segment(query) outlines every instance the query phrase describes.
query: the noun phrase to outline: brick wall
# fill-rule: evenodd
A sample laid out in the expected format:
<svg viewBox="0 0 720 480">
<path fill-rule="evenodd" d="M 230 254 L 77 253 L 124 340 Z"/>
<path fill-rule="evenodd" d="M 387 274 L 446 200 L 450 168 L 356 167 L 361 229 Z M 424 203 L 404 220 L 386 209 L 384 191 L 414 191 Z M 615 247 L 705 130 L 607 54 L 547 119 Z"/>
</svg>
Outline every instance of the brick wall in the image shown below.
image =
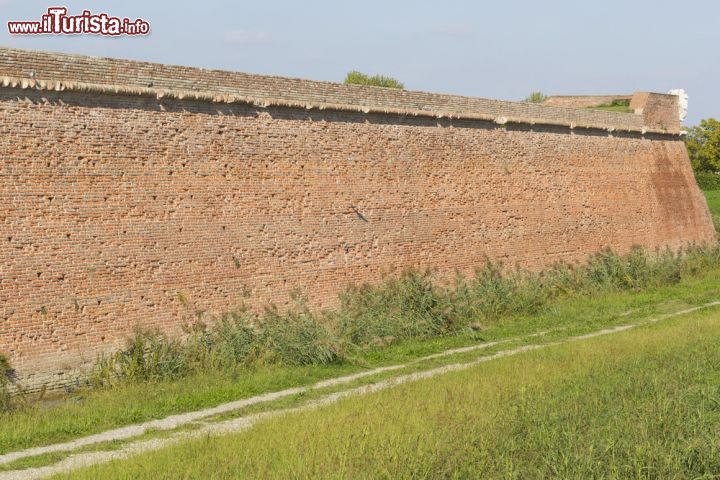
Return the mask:
<svg viewBox="0 0 720 480">
<path fill-rule="evenodd" d="M 629 107 L 638 114 L 642 115 L 645 125 L 651 128 L 657 128 L 676 131 L 680 129 L 680 124 L 678 104 L 678 98 L 676 95 L 645 92 L 636 92 L 633 96 Z"/>
<path fill-rule="evenodd" d="M 218 313 L 239 302 L 245 291 L 255 306 L 286 303 L 292 290 L 301 288 L 316 306 L 333 306 L 337 292 L 350 283 L 375 282 L 393 269 L 432 267 L 441 275 L 471 271 L 487 257 L 535 269 L 560 261 L 579 261 L 606 245 L 625 252 L 633 245 L 674 248 L 715 239 L 706 203 L 694 181 L 683 143 L 675 135 L 625 133 L 531 125 L 501 125 L 485 121 L 281 107 L 268 107 L 73 91 L 58 92 L 0 87 L 0 351 L 7 352 L 27 386 L 58 385 L 68 380 L 74 368 L 93 362 L 97 354 L 120 347 L 135 326 L 158 327 L 175 334 L 189 314 L 181 298 L 197 309 Z"/>
<path fill-rule="evenodd" d="M 616 100 L 631 100 L 632 95 L 560 95 L 558 96 L 551 96 L 545 99 L 543 103 L 545 105 L 573 108 L 586 108 L 609 104 Z"/>
<path fill-rule="evenodd" d="M 260 99 L 271 98 L 301 103 L 324 103 L 439 112 L 450 114 L 478 113 L 535 119 L 568 121 L 578 125 L 597 124 L 623 128 L 639 128 L 643 126 L 642 118 L 635 115 L 595 110 L 563 108 L 523 102 L 515 102 L 364 86 L 223 71 L 67 54 L 30 51 L 0 47 L 0 75 L 26 79 L 75 81 L 142 88 L 149 87 L 157 89 L 183 90 L 243 95 Z"/>
</svg>

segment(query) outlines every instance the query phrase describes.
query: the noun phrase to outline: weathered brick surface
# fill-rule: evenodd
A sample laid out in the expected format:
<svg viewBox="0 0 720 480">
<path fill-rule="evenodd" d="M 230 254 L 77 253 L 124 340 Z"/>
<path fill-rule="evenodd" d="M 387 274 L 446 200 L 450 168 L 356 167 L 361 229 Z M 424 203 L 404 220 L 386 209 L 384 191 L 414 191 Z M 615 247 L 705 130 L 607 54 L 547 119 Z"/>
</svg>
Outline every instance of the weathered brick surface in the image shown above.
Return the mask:
<svg viewBox="0 0 720 480">
<path fill-rule="evenodd" d="M 555 96 L 551 96 L 544 100 L 543 104 L 546 105 L 571 108 L 583 108 L 594 107 L 611 103 L 615 100 L 631 100 L 632 95 L 559 95 Z"/>
<path fill-rule="evenodd" d="M 487 257 L 535 269 L 559 261 L 579 261 L 606 245 L 625 252 L 633 245 L 674 248 L 715 238 L 706 204 L 694 181 L 683 143 L 673 135 L 610 134 L 604 131 L 524 126 L 500 126 L 487 122 L 274 107 L 268 108 L 132 96 L 0 88 L 0 351 L 7 352 L 28 385 L 63 383 L 69 370 L 121 345 L 135 326 L 158 327 L 175 334 L 189 314 L 184 302 L 197 309 L 218 313 L 239 302 L 245 291 L 254 305 L 286 302 L 292 289 L 302 288 L 315 306 L 330 306 L 347 283 L 374 282 L 393 269 L 433 267 L 442 275 L 471 271 Z"/>
<path fill-rule="evenodd" d="M 654 93 L 650 92 L 636 92 L 633 96 L 629 107 L 642 116 L 646 126 L 653 128 L 658 128 L 675 131 L 680 128 L 680 124 L 678 108 L 678 97 L 675 95 Z"/>
<path fill-rule="evenodd" d="M 0 75 L 41 80 L 59 80 L 176 90 L 189 90 L 201 92 L 214 92 L 300 102 L 317 102 L 455 113 L 483 113 L 516 117 L 539 118 L 550 120 L 567 120 L 579 125 L 588 124 L 601 124 L 618 128 L 643 126 L 643 119 L 639 116 L 596 110 L 563 108 L 523 102 L 515 102 L 423 92 L 410 91 L 261 75 L 123 60 L 58 53 L 53 53 L 0 48 Z"/>
</svg>

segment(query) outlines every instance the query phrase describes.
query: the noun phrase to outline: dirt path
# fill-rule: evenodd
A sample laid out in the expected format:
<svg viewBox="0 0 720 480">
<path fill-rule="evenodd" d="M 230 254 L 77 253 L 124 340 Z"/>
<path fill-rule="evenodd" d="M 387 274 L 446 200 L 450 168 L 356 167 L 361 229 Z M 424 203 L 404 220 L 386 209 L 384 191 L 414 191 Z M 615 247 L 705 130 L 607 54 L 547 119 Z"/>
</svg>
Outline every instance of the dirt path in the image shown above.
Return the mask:
<svg viewBox="0 0 720 480">
<path fill-rule="evenodd" d="M 374 368 L 357 373 L 318 382 L 308 386 L 290 388 L 280 391 L 272 392 L 222 404 L 215 407 L 179 414 L 172 415 L 164 418 L 124 427 L 117 428 L 66 442 L 39 447 L 35 447 L 20 451 L 0 455 L 0 465 L 20 459 L 56 452 L 69 451 L 94 444 L 117 440 L 123 440 L 139 436 L 151 430 L 170 430 L 214 416 L 235 411 L 250 406 L 275 400 L 313 390 L 350 383 L 361 378 L 395 370 L 399 370 L 420 362 L 437 358 L 483 349 L 518 340 L 543 335 L 550 331 L 546 331 L 522 337 L 517 337 L 449 350 L 415 359 L 406 363 Z"/>
<path fill-rule="evenodd" d="M 179 432 L 167 438 L 144 440 L 130 443 L 117 450 L 74 454 L 55 464 L 47 466 L 0 473 L 0 480 L 16 480 L 35 479 L 117 459 L 123 459 L 139 453 L 160 449 L 181 441 L 201 436 L 225 434 L 242 431 L 251 427 L 260 420 L 273 416 L 290 414 L 330 404 L 349 396 L 366 394 L 386 389 L 409 382 L 421 380 L 454 371 L 464 370 L 485 362 L 534 350 L 616 333 L 707 308 L 720 305 L 720 300 L 632 324 L 627 324 L 609 328 L 551 343 L 527 345 L 502 351 L 464 363 L 456 363 L 419 372 L 401 375 L 370 384 L 330 394 L 297 407 L 248 415 L 243 417 L 206 425 L 193 431 Z M 389 366 L 321 382 L 309 387 L 302 387 L 285 390 L 226 404 L 213 408 L 170 417 L 139 425 L 117 429 L 69 442 L 7 454 L 3 457 L 22 458 L 51 452 L 66 451 L 99 442 L 132 437 L 147 431 L 151 424 L 162 424 L 167 430 L 172 425 L 179 426 L 220 413 L 229 412 L 245 406 L 280 398 L 323 386 L 339 385 L 369 375 L 398 369 L 427 359 L 480 349 L 512 341 L 521 337 L 450 350 L 418 359 L 403 365 Z M 548 332 L 541 332 L 527 337 L 539 336 Z M 132 431 L 141 432 L 133 435 L 127 433 Z"/>
</svg>

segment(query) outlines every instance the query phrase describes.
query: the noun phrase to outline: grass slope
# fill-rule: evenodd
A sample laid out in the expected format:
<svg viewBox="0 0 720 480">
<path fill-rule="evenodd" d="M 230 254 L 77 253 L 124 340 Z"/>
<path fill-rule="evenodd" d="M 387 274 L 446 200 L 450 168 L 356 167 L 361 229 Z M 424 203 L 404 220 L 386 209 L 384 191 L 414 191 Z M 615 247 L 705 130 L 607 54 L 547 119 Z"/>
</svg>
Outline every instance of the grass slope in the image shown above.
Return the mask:
<svg viewBox="0 0 720 480">
<path fill-rule="evenodd" d="M 321 409 L 267 420 L 247 432 L 228 436 L 204 438 L 109 464 L 85 469 L 60 478 L 547 478 L 714 478 L 720 475 L 720 348 L 720 314 L 716 308 L 635 330 L 509 357 L 458 372 L 362 397 L 350 398 Z"/>
</svg>

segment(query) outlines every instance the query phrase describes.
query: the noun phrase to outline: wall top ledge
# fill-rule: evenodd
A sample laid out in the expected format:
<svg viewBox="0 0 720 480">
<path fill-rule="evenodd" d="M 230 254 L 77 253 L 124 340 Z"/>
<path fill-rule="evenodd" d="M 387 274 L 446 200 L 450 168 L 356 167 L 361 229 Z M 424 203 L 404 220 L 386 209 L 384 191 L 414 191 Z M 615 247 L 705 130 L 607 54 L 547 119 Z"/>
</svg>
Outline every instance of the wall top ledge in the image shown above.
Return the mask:
<svg viewBox="0 0 720 480">
<path fill-rule="evenodd" d="M 501 125 L 518 124 L 601 130 L 609 132 L 626 132 L 680 135 L 679 129 L 647 125 L 642 115 L 577 108 L 558 107 L 538 104 L 404 90 L 252 74 L 60 53 L 43 52 L 0 47 L 0 88 L 29 89 L 61 92 L 70 91 L 112 95 L 131 95 L 192 101 L 247 104 L 262 108 L 274 106 L 318 110 L 330 110 L 410 116 L 487 121 Z"/>
</svg>

